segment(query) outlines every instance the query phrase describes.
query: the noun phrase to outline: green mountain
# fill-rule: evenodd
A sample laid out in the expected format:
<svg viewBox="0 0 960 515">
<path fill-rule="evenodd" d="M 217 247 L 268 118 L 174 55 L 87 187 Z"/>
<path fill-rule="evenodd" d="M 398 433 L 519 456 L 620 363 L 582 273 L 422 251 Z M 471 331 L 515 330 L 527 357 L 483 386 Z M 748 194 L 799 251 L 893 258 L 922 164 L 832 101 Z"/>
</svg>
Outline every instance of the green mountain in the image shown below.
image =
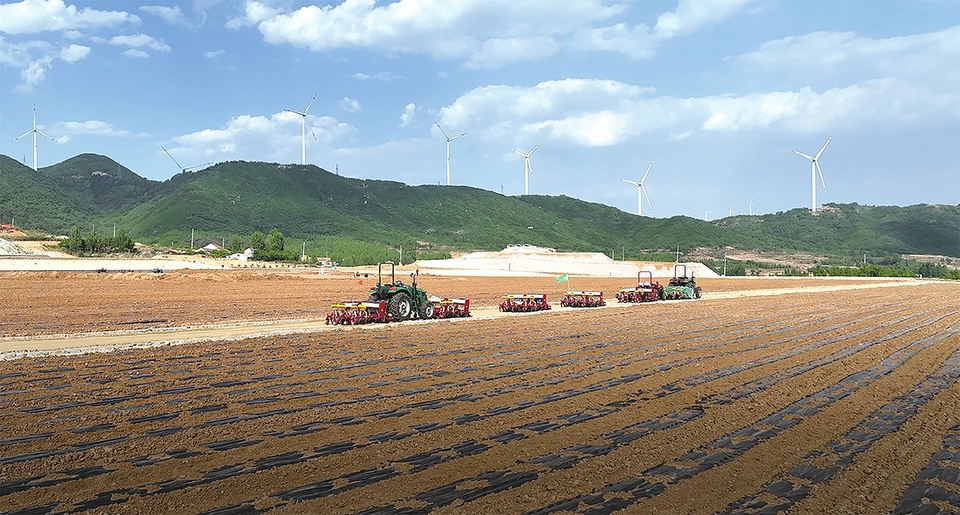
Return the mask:
<svg viewBox="0 0 960 515">
<path fill-rule="evenodd" d="M 399 182 L 345 178 L 311 165 L 283 165 L 255 162 L 224 162 L 201 171 L 181 173 L 162 183 L 145 179 L 104 156 L 84 154 L 36 172 L 6 156 L 0 156 L 0 221 L 15 217 L 21 227 L 66 234 L 71 227 L 118 226 L 140 241 L 187 246 L 195 234 L 204 244 L 278 229 L 290 240 L 306 240 L 312 247 L 328 249 L 346 241 L 389 250 L 403 244 L 409 250 L 497 250 L 511 243 L 528 243 L 569 251 L 627 252 L 627 258 L 648 252 L 730 247 L 745 250 L 800 252 L 831 256 L 858 256 L 866 250 L 872 257 L 905 254 L 934 254 L 960 257 L 960 206 L 922 205 L 899 207 L 828 204 L 816 215 L 803 208 L 760 216 L 735 216 L 708 222 L 684 216 L 662 219 L 639 217 L 602 204 L 591 203 L 564 196 L 509 196 L 465 186 L 409 186 Z"/>
</svg>

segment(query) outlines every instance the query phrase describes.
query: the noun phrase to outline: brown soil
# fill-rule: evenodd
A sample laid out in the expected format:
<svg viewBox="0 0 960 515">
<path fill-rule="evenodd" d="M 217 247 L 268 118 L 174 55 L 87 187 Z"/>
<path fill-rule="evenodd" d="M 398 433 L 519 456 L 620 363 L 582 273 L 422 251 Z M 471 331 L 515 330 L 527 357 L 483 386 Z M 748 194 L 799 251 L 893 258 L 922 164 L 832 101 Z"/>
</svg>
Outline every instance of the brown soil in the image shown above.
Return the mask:
<svg viewBox="0 0 960 515">
<path fill-rule="evenodd" d="M 373 326 L 78 355 L 43 355 L 0 362 L 0 506 L 9 513 L 442 513 L 821 513 L 956 513 L 960 508 L 960 315 L 956 309 L 960 283 L 907 283 L 879 288 L 861 280 L 701 280 L 705 299 L 585 309 Z M 149 327 L 323 318 L 331 301 L 362 297 L 371 279 L 280 274 L 190 272 L 186 274 L 12 274 L 0 277 L 2 332 L 14 336 L 117 330 L 136 320 Z M 423 277 L 420 283 L 433 294 L 469 298 L 478 306 L 494 306 L 504 293 L 544 292 L 555 301 L 564 289 L 603 290 L 608 298 L 625 283 L 611 279 L 506 279 Z"/>
</svg>

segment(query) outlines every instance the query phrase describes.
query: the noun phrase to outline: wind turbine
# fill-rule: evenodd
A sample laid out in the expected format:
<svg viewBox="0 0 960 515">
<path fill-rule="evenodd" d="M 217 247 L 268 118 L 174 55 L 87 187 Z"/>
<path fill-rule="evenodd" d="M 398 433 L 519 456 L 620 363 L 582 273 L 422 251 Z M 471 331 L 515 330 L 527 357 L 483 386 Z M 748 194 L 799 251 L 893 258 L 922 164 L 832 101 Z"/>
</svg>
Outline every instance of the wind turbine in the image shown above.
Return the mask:
<svg viewBox="0 0 960 515">
<path fill-rule="evenodd" d="M 642 201 L 641 194 L 646 197 L 651 210 L 652 212 L 652 205 L 650 202 L 649 197 L 643 185 L 646 178 L 652 166 L 652 160 L 643 176 L 639 182 L 621 178 L 618 180 L 628 183 L 633 184 L 637 186 L 638 202 L 638 215 L 642 217 Z"/>
<path fill-rule="evenodd" d="M 811 156 L 792 149 L 790 151 L 806 158 L 811 161 L 812 199 L 812 204 L 811 211 L 817 212 L 816 193 L 816 180 L 817 172 L 819 172 L 821 183 L 825 192 L 826 192 L 825 182 L 823 179 L 822 170 L 819 164 L 819 158 L 833 137 L 828 137 L 828 139 L 823 146 L 815 156 Z"/>
<path fill-rule="evenodd" d="M 306 127 L 305 122 L 309 109 L 317 95 L 316 92 L 304 112 L 300 112 L 288 109 L 284 109 L 284 111 L 290 112 L 295 114 L 301 116 L 301 128 L 302 150 L 302 165 L 306 165 L 305 158 L 305 150 L 306 146 L 305 131 Z M 311 126 L 311 132 L 315 140 L 317 140 L 315 133 Z"/>
<path fill-rule="evenodd" d="M 749 202 L 749 215 L 751 216 L 753 215 L 752 210 L 753 204 L 753 200 L 752 198 Z"/>
<path fill-rule="evenodd" d="M 446 184 L 449 185 L 451 184 L 450 179 L 450 142 L 465 135 L 465 132 L 457 136 L 451 138 L 447 135 L 438 122 L 434 122 L 440 130 L 446 139 Z"/>
<path fill-rule="evenodd" d="M 728 206 L 728 216 L 732 216 L 736 213 L 731 209 L 733 208 Z"/>
<path fill-rule="evenodd" d="M 530 161 L 530 155 L 539 147 L 540 143 L 539 143 L 534 147 L 526 154 L 522 153 L 516 149 L 513 149 L 513 151 L 524 158 L 524 195 L 528 195 L 528 184 L 529 176 L 533 174 L 532 169 L 532 165 Z"/>
<path fill-rule="evenodd" d="M 33 168 L 36 172 L 38 168 L 37 134 L 40 134 L 49 139 L 55 143 L 59 143 L 54 139 L 37 128 L 36 121 L 36 108 L 34 104 L 33 128 L 12 141 L 16 141 L 29 134 L 33 133 Z"/>
<path fill-rule="evenodd" d="M 707 211 L 705 212 L 704 221 L 708 221 L 708 214 L 711 212 Z"/>
<path fill-rule="evenodd" d="M 164 151 L 184 173 L 193 168 L 197 168 L 208 165 L 214 162 L 209 162 L 204 164 L 188 167 L 182 167 L 180 164 L 172 155 L 168 150 L 161 146 Z"/>
</svg>

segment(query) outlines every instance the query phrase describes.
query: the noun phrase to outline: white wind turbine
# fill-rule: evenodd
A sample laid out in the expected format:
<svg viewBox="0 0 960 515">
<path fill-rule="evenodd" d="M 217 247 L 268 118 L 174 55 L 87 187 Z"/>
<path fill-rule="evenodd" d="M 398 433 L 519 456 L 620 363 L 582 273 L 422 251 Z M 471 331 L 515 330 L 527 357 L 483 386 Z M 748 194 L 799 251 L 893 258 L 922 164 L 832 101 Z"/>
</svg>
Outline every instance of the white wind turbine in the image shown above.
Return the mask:
<svg viewBox="0 0 960 515">
<path fill-rule="evenodd" d="M 308 105 L 304 112 L 300 112 L 288 109 L 284 109 L 284 111 L 290 112 L 301 116 L 301 128 L 302 150 L 302 160 L 301 164 L 304 165 L 306 164 L 305 159 L 305 147 L 306 149 L 305 128 L 306 130 L 305 122 L 309 109 L 318 94 L 315 94 Z M 315 140 L 317 140 L 315 133 L 311 126 L 311 132 Z"/>
<path fill-rule="evenodd" d="M 516 149 L 513 149 L 513 151 L 524 158 L 524 195 L 528 195 L 528 184 L 529 176 L 533 174 L 532 169 L 532 165 L 530 161 L 530 155 L 539 147 L 540 143 L 539 143 L 534 147 L 526 154 L 522 153 Z"/>
<path fill-rule="evenodd" d="M 446 139 L 446 184 L 449 185 L 451 184 L 450 175 L 450 142 L 465 135 L 465 132 L 457 136 L 453 137 L 447 136 L 445 132 L 442 128 L 438 122 L 435 122 L 437 126 L 441 131 L 443 135 Z"/>
<path fill-rule="evenodd" d="M 752 198 L 749 202 L 749 215 L 751 216 L 753 215 L 752 210 L 753 204 L 753 200 Z"/>
<path fill-rule="evenodd" d="M 185 167 L 181 166 L 179 162 L 175 159 L 169 151 L 162 146 L 161 147 L 164 151 L 184 173 L 193 168 L 198 168 L 214 163 L 210 162 L 203 164 L 189 167 Z"/>
<path fill-rule="evenodd" d="M 36 119 L 36 108 L 34 104 L 33 128 L 12 141 L 16 141 L 29 134 L 33 133 L 33 168 L 36 172 L 38 169 L 38 157 L 37 134 L 40 134 L 49 139 L 55 143 L 59 143 L 54 139 L 37 128 Z"/>
<path fill-rule="evenodd" d="M 646 171 L 639 182 L 621 178 L 618 180 L 628 183 L 633 184 L 637 186 L 638 202 L 638 215 L 642 217 L 642 199 L 641 195 L 647 198 L 648 205 L 652 212 L 652 204 L 651 204 L 647 193 L 644 186 L 644 182 L 652 167 L 653 162 L 651 162 L 646 170 Z"/>
<path fill-rule="evenodd" d="M 705 212 L 704 221 L 708 221 L 708 216 L 710 212 L 708 211 Z"/>
<path fill-rule="evenodd" d="M 732 216 L 736 213 L 731 209 L 733 208 L 728 206 L 728 216 Z"/>
<path fill-rule="evenodd" d="M 825 193 L 826 191 L 825 183 L 823 179 L 822 170 L 819 164 L 819 159 L 825 149 L 830 142 L 832 138 L 830 136 L 823 146 L 815 156 L 811 156 L 792 149 L 790 151 L 806 158 L 811 162 L 812 200 L 811 211 L 817 212 L 816 193 L 816 178 L 818 171 Z"/>
</svg>

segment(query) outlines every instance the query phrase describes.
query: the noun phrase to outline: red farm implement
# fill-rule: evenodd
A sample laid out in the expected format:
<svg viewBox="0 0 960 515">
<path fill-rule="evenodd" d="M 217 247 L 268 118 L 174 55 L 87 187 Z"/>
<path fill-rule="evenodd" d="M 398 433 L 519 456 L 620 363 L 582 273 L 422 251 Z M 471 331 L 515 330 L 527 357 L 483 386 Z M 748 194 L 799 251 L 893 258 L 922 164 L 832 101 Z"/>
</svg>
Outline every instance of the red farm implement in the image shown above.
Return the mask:
<svg viewBox="0 0 960 515">
<path fill-rule="evenodd" d="M 578 291 L 566 291 L 561 301 L 561 306 L 566 307 L 596 307 L 605 306 L 606 302 L 604 301 L 602 292 Z"/>
<path fill-rule="evenodd" d="M 503 296 L 503 299 L 499 307 L 500 311 L 505 312 L 529 312 L 545 310 L 550 310 L 551 308 L 547 302 L 546 294 L 508 294 Z"/>
<path fill-rule="evenodd" d="M 441 298 L 436 296 L 432 296 L 428 299 L 433 303 L 433 317 L 438 319 L 447 318 L 470 317 L 470 303 L 469 299 L 447 298 Z"/>
<path fill-rule="evenodd" d="M 345 302 L 332 304 L 334 310 L 326 316 L 326 324 L 331 325 L 356 325 L 370 323 L 386 323 L 391 321 L 392 317 L 387 311 L 387 301 L 349 301 Z"/>
<path fill-rule="evenodd" d="M 648 271 L 640 271 L 638 274 L 638 283 L 636 287 L 620 289 L 616 296 L 619 303 L 631 303 L 650 302 L 665 299 L 664 287 L 658 283 L 654 283 L 652 277 L 652 272 Z"/>
</svg>

